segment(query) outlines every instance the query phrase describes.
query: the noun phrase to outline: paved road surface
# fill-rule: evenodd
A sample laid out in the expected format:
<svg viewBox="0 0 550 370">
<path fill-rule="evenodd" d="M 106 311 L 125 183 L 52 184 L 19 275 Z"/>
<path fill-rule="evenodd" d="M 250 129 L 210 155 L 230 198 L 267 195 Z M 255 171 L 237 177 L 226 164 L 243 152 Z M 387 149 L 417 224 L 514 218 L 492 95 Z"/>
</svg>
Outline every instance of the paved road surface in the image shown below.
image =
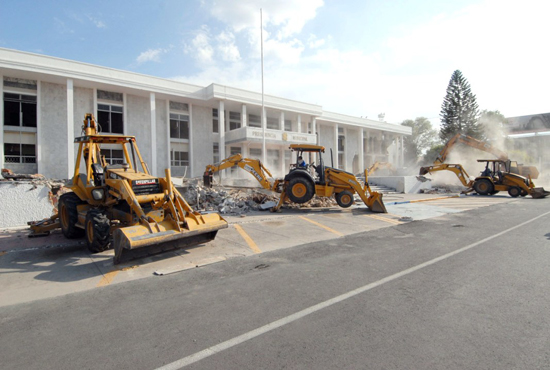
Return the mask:
<svg viewBox="0 0 550 370">
<path fill-rule="evenodd" d="M 36 369 L 156 369 L 160 368 L 221 369 L 550 369 L 549 317 L 550 235 L 550 201 L 525 198 L 511 203 L 501 204 L 294 247 L 230 260 L 220 263 L 156 278 L 141 279 L 65 296 L 0 308 L 0 356 L 3 368 Z"/>
</svg>

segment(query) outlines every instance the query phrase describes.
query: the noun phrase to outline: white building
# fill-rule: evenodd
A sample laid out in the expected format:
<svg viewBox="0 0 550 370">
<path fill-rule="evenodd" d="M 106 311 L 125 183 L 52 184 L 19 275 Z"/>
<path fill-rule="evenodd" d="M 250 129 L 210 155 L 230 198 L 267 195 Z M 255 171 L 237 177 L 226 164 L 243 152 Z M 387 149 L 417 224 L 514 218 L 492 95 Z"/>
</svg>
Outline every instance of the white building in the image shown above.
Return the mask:
<svg viewBox="0 0 550 370">
<path fill-rule="evenodd" d="M 409 127 L 323 111 L 322 106 L 266 95 L 264 128 L 261 121 L 262 94 L 232 87 L 214 84 L 205 87 L 41 55 L 0 48 L 0 95 L 4 98 L 0 108 L 0 167 L 10 169 L 17 173 L 39 173 L 52 178 L 71 178 L 74 170 L 75 152 L 74 138 L 81 135 L 82 121 L 85 113 L 93 112 L 104 133 L 120 133 L 136 136 L 140 150 L 152 173 L 156 175 L 163 175 L 164 168 L 170 167 L 175 176 L 200 177 L 206 166 L 236 153 L 252 158 L 262 158 L 264 134 L 268 168 L 278 175 L 286 173 L 291 160 L 288 146 L 292 143 L 320 144 L 334 151 L 334 166 L 356 174 L 376 161 L 392 162 L 398 168 L 403 162 L 403 136 L 412 134 Z M 112 150 L 107 152 L 107 161 L 114 162 L 122 159 L 122 153 Z M 242 175 L 237 170 L 233 176 Z"/>
</svg>

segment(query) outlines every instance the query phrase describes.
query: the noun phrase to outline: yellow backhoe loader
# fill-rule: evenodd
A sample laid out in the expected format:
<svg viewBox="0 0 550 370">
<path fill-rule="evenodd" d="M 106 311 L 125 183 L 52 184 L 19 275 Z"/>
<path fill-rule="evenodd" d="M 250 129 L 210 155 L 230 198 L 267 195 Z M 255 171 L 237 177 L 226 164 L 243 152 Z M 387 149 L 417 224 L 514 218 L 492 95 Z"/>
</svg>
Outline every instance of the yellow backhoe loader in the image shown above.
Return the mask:
<svg viewBox="0 0 550 370">
<path fill-rule="evenodd" d="M 93 253 L 105 251 L 111 243 L 115 253 L 114 260 L 115 264 L 138 257 L 157 253 L 162 251 L 201 243 L 213 240 L 219 230 L 228 227 L 227 222 L 217 213 L 200 213 L 193 210 L 172 183 L 170 170 L 166 168 L 164 179 L 151 175 L 139 152 L 134 136 L 104 135 L 98 133 L 98 126 L 92 114 L 86 114 L 83 127 L 83 136 L 75 138 L 75 143 L 79 144 L 74 174 L 70 188 L 72 191 L 64 194 L 60 197 L 58 205 L 58 214 L 49 219 L 34 223 L 30 223 L 31 235 L 47 234 L 55 228 L 60 227 L 65 237 L 70 238 L 86 237 L 88 249 Z M 124 156 L 123 164 L 108 164 L 101 152 L 101 145 L 123 150 Z M 80 173 L 81 162 L 85 168 L 85 173 Z"/>
<path fill-rule="evenodd" d="M 434 161 L 434 166 L 436 166 L 444 163 L 448 155 L 453 147 L 458 144 L 461 144 L 495 155 L 498 160 L 509 161 L 509 158 L 507 153 L 495 147 L 488 143 L 464 134 L 458 133 L 450 139 L 445 145 L 437 157 Z M 519 164 L 515 161 L 510 161 L 509 171 L 527 178 L 529 176 L 533 179 L 537 179 L 539 175 L 538 169 L 534 166 L 528 166 Z"/>
<path fill-rule="evenodd" d="M 535 186 L 530 176 L 524 177 L 515 173 L 511 172 L 511 167 L 512 161 L 508 160 L 478 160 L 478 162 L 486 162 L 485 170 L 477 178 L 472 179 L 461 165 L 457 164 L 447 164 L 441 163 L 437 165 L 420 168 L 420 175 L 445 170 L 455 173 L 463 185 L 468 188 L 464 192 L 474 191 L 481 195 L 492 195 L 502 191 L 507 191 L 510 196 L 514 197 L 530 195 L 534 198 L 543 198 L 549 195 L 550 192 L 544 190 L 544 188 Z"/>
<path fill-rule="evenodd" d="M 244 158 L 239 154 L 229 157 L 218 164 L 207 166 L 204 176 L 204 182 L 207 186 L 211 185 L 213 173 L 234 166 L 238 166 L 252 174 L 264 188 L 281 194 L 278 204 L 270 210 L 274 212 L 278 211 L 287 200 L 300 204 L 306 203 L 316 195 L 320 197 L 329 197 L 334 196 L 339 206 L 346 208 L 351 206 L 354 202 L 354 194 L 357 193 L 362 200 L 372 212 L 388 213 L 382 199 L 382 194 L 372 191 L 368 183 L 368 175 L 365 169 L 365 183 L 363 184 L 351 173 L 324 165 L 322 154 L 326 151 L 323 146 L 313 145 L 291 144 L 289 149 L 296 152 L 296 162 L 292 164 L 289 173 L 282 179 L 273 179 L 270 173 L 259 160 Z M 303 157 L 309 156 L 312 163 L 302 167 L 297 158 Z"/>
</svg>

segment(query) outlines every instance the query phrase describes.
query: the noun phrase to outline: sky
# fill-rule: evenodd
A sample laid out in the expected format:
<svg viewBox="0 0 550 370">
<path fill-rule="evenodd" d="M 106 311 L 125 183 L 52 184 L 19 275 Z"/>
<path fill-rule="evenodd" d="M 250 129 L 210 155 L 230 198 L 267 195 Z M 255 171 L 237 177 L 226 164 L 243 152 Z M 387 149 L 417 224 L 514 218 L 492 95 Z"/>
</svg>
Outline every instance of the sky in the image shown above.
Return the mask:
<svg viewBox="0 0 550 370">
<path fill-rule="evenodd" d="M 20 0 L 3 2 L 0 14 L 0 47 L 36 53 L 205 86 L 215 83 L 260 92 L 262 88 L 260 8 L 263 22 L 264 93 L 319 105 L 326 111 L 378 120 L 381 113 L 390 124 L 426 116 L 436 128 L 440 125 L 440 110 L 452 72 L 459 69 L 469 83 L 481 110 L 498 110 L 507 117 L 550 112 L 546 90 L 550 84 L 547 16 L 550 12 L 550 1 L 544 0 L 314 0 L 156 0 L 141 1 Z"/>
</svg>

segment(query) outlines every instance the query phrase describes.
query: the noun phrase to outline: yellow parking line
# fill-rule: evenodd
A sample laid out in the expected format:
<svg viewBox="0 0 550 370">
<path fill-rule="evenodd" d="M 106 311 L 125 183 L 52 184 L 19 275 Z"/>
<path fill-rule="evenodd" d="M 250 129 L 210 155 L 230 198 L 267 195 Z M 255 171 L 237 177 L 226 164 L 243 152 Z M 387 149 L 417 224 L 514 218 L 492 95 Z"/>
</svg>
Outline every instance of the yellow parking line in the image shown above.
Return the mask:
<svg viewBox="0 0 550 370">
<path fill-rule="evenodd" d="M 344 234 L 340 232 L 330 228 L 317 222 L 307 218 L 303 216 L 299 216 L 299 218 L 300 218 L 311 223 L 320 227 L 328 231 L 340 236 L 344 236 Z"/>
<path fill-rule="evenodd" d="M 382 221 L 390 223 L 397 225 L 402 224 L 403 222 L 396 220 L 383 217 L 374 215 L 364 215 L 367 217 Z"/>
<path fill-rule="evenodd" d="M 109 285 L 114 279 L 115 277 L 121 270 L 117 269 L 114 270 L 109 272 L 105 274 L 96 286 L 97 287 L 101 287 Z"/>
<path fill-rule="evenodd" d="M 0 256 L 1 256 L 7 253 L 6 251 L 2 251 L 1 253 L 0 251 Z"/>
<path fill-rule="evenodd" d="M 254 253 L 261 253 L 261 251 L 257 245 L 252 239 L 243 229 L 240 225 L 235 224 L 234 227 L 243 238 Z"/>
</svg>

